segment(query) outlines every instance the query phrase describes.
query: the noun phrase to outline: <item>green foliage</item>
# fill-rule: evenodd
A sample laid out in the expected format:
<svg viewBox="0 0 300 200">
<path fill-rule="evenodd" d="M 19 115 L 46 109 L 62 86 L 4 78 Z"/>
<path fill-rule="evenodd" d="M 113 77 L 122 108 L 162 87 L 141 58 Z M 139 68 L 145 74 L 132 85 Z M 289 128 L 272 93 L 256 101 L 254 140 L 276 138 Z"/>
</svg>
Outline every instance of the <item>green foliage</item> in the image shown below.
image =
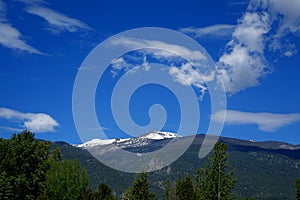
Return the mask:
<svg viewBox="0 0 300 200">
<path fill-rule="evenodd" d="M 188 199 L 191 200 L 195 200 L 196 198 L 194 191 L 194 188 L 193 183 L 191 179 L 190 175 L 187 175 L 185 179 L 183 179 L 179 178 L 176 184 L 176 200 L 184 200 Z"/>
<path fill-rule="evenodd" d="M 206 193 L 205 191 L 207 186 L 206 183 L 207 185 L 205 178 L 206 180 L 205 174 L 205 170 L 201 168 L 198 168 L 196 172 L 195 181 L 196 179 L 195 184 L 195 194 L 197 199 L 201 200 L 205 200 L 205 193 Z"/>
<path fill-rule="evenodd" d="M 149 192 L 149 184 L 147 174 L 144 172 L 137 176 L 132 186 L 127 190 L 125 192 L 123 195 L 122 199 L 125 200 L 151 200 L 155 199 L 155 195 L 153 193 Z"/>
<path fill-rule="evenodd" d="M 110 187 L 104 183 L 101 183 L 98 188 L 98 190 L 99 191 L 95 192 L 90 188 L 87 189 L 83 196 L 82 200 L 115 200 L 117 199 L 113 196 L 112 191 Z"/>
<path fill-rule="evenodd" d="M 113 200 L 115 199 L 112 193 L 112 191 L 110 187 L 104 183 L 101 183 L 98 188 L 98 190 L 95 194 L 96 199 L 99 200 Z"/>
<path fill-rule="evenodd" d="M 168 180 L 165 183 L 165 189 L 164 200 L 174 200 L 176 197 L 176 189 L 174 185 Z"/>
<path fill-rule="evenodd" d="M 209 158 L 209 162 L 205 166 L 203 170 L 198 170 L 196 177 L 196 184 L 197 188 L 196 189 L 197 197 L 201 199 L 222 200 L 226 200 L 233 199 L 236 197 L 230 193 L 236 181 L 236 180 L 233 176 L 233 172 L 227 173 L 226 174 L 226 170 L 229 166 L 228 159 L 229 155 L 230 154 L 226 153 L 227 147 L 225 143 L 216 142 L 214 149 L 214 154 Z"/>
<path fill-rule="evenodd" d="M 19 200 L 26 199 L 36 199 L 41 193 L 45 179 L 46 172 L 48 168 L 48 150 L 50 146 L 50 142 L 41 141 L 34 139 L 34 134 L 28 131 L 24 131 L 19 134 L 14 134 L 9 140 L 0 139 L 0 164 L 1 178 L 2 184 L 6 184 L 5 188 L 8 188 L 8 191 L 2 191 L 2 195 L 7 192 L 11 194 L 10 190 L 15 195 L 9 199 L 15 199 Z"/>
<path fill-rule="evenodd" d="M 96 200 L 95 193 L 91 188 L 88 188 L 83 195 L 82 200 Z"/>
<path fill-rule="evenodd" d="M 300 200 L 300 178 L 297 178 L 296 181 L 296 188 L 297 192 L 296 196 L 297 200 Z"/>
<path fill-rule="evenodd" d="M 0 199 L 3 200 L 8 200 L 12 199 L 14 195 L 13 194 L 13 188 L 11 184 L 11 180 L 10 179 L 5 172 L 2 172 L 0 175 Z"/>
<path fill-rule="evenodd" d="M 42 199 L 69 200 L 67 199 L 77 200 L 81 199 L 88 186 L 88 180 L 87 176 L 86 171 L 82 169 L 77 161 L 73 161 L 67 160 L 58 161 L 52 160 L 50 164 L 50 170 L 47 172 L 46 177 L 44 192 L 41 198 Z"/>
</svg>

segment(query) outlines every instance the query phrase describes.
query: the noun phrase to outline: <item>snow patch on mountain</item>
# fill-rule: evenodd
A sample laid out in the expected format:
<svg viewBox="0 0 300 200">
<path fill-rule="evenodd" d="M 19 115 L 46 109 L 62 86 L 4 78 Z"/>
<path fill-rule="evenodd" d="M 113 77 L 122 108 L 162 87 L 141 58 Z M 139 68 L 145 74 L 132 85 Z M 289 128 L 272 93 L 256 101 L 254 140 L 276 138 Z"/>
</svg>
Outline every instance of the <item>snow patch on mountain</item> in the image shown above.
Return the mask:
<svg viewBox="0 0 300 200">
<path fill-rule="evenodd" d="M 155 140 L 169 139 L 172 138 L 183 137 L 179 135 L 174 133 L 168 132 L 152 131 L 154 132 L 150 132 L 143 136 L 141 136 L 141 138 L 145 138 Z"/>
<path fill-rule="evenodd" d="M 108 145 L 110 144 L 123 142 L 127 140 L 129 140 L 129 138 L 127 139 L 100 139 L 94 138 L 96 139 L 93 139 L 82 144 L 76 145 L 75 146 L 82 148 L 88 148 L 100 145 Z"/>
<path fill-rule="evenodd" d="M 100 146 L 114 144 L 120 147 L 126 147 L 130 146 L 133 147 L 144 146 L 149 144 L 154 140 L 159 140 L 176 138 L 181 137 L 183 137 L 179 135 L 171 132 L 169 132 L 153 131 L 139 137 L 120 139 L 93 139 L 82 144 L 77 145 L 73 145 L 82 148 L 91 148 L 96 146 Z"/>
</svg>

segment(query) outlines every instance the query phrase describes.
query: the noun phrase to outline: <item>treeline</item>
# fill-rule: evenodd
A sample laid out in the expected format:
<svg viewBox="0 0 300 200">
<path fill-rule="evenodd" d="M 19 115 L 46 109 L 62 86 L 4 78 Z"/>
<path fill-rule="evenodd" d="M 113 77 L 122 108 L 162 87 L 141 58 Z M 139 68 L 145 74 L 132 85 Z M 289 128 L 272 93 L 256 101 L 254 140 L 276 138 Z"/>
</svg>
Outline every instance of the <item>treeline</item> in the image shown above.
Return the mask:
<svg viewBox="0 0 300 200">
<path fill-rule="evenodd" d="M 112 189 L 104 183 L 101 183 L 95 191 L 90 188 L 87 173 L 80 165 L 78 161 L 62 159 L 59 149 L 51 150 L 51 142 L 38 140 L 34 138 L 34 134 L 28 131 L 23 131 L 22 133 L 13 135 L 10 139 L 4 139 L 0 138 L 0 200 L 4 199 L 13 200 L 29 200 L 33 199 L 44 200 L 113 200 L 117 199 L 113 194 Z M 196 169 L 195 176 L 188 175 L 179 178 L 174 182 L 167 180 L 165 183 L 165 193 L 163 198 L 167 200 L 226 200 L 235 199 L 232 189 L 236 181 L 232 171 L 227 171 L 229 166 L 227 148 L 226 144 L 218 142 L 215 146 L 212 154 L 203 168 Z M 122 195 L 121 200 L 152 200 L 157 199 L 156 194 L 150 191 L 150 183 L 146 173 L 142 173 L 137 175 L 133 183 Z M 298 200 L 300 196 L 300 179 L 297 182 L 297 189 L 299 188 L 297 195 Z M 245 199 L 254 199 L 252 198 L 242 198 Z"/>
</svg>

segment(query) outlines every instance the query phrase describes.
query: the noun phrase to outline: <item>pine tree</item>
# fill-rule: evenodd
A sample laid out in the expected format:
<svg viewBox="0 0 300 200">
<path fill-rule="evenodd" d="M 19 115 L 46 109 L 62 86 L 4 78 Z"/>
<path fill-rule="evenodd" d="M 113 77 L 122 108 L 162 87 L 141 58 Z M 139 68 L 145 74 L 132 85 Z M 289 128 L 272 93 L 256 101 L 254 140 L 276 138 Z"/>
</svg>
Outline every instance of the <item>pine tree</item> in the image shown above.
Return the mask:
<svg viewBox="0 0 300 200">
<path fill-rule="evenodd" d="M 235 196 L 230 193 L 236 181 L 236 180 L 233 176 L 233 172 L 226 173 L 226 170 L 229 166 L 228 159 L 229 155 L 226 151 L 228 146 L 224 143 L 216 142 L 213 155 L 209 159 L 208 164 L 204 167 L 203 171 L 199 170 L 197 176 L 196 181 L 196 185 L 197 195 L 200 196 L 199 199 L 223 200 L 235 199 Z"/>
<path fill-rule="evenodd" d="M 205 177 L 206 179 L 205 174 L 205 170 L 201 168 L 198 168 L 196 172 L 195 183 L 195 191 L 196 199 L 201 200 L 205 200 L 205 190 L 206 186 Z"/>
<path fill-rule="evenodd" d="M 147 175 L 144 171 L 143 173 L 139 174 L 135 180 L 132 186 L 127 190 L 125 192 L 123 195 L 122 199 L 125 200 L 151 200 L 155 199 L 155 195 L 151 192 L 149 190 L 149 184 Z"/>
<path fill-rule="evenodd" d="M 176 197 L 176 189 L 174 185 L 175 184 L 172 184 L 168 179 L 165 183 L 165 189 L 164 200 L 174 200 Z"/>
<path fill-rule="evenodd" d="M 298 200 L 300 200 L 300 178 L 298 178 L 296 179 L 296 183 L 297 197 L 296 195 L 297 199 Z"/>
<path fill-rule="evenodd" d="M 95 196 L 96 196 L 96 193 L 90 188 L 88 188 L 83 195 L 82 200 L 97 200 Z"/>
<path fill-rule="evenodd" d="M 99 200 L 113 200 L 115 199 L 112 193 L 112 192 L 111 188 L 107 185 L 103 183 L 101 183 L 98 188 L 98 190 L 95 194 L 96 199 Z"/>
<path fill-rule="evenodd" d="M 8 200 L 12 199 L 14 195 L 13 192 L 13 188 L 10 182 L 10 178 L 8 177 L 7 176 L 6 172 L 2 172 L 0 175 L 0 200 Z"/>
<path fill-rule="evenodd" d="M 191 175 L 187 175 L 185 179 L 183 179 L 179 178 L 176 184 L 176 200 L 187 200 L 185 199 L 194 200 L 197 198 L 195 196 L 193 183 L 190 176 Z"/>
</svg>

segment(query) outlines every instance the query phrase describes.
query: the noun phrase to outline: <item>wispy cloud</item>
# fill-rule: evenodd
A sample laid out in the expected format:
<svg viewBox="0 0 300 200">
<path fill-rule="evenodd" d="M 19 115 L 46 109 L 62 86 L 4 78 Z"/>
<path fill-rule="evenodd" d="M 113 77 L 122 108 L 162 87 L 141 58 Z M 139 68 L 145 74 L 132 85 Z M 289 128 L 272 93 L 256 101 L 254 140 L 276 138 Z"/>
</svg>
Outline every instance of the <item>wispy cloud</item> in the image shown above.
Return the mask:
<svg viewBox="0 0 300 200">
<path fill-rule="evenodd" d="M 46 1 L 42 0 L 14 0 L 16 1 L 24 3 L 27 7 L 25 9 L 26 12 L 30 14 L 35 15 L 42 18 L 47 22 L 49 27 L 48 27 L 51 32 L 55 34 L 65 31 L 70 32 L 75 32 L 88 30 L 92 30 L 92 28 L 83 22 L 77 19 L 68 16 L 58 11 L 49 8 L 48 4 Z"/>
<path fill-rule="evenodd" d="M 6 13 L 6 4 L 2 1 L 0 0 L 0 44 L 5 47 L 12 49 L 24 51 L 26 51 L 30 53 L 39 54 L 43 54 L 42 52 L 35 48 L 27 44 L 27 43 L 23 38 L 23 36 L 18 29 L 17 29 L 7 22 Z"/>
<path fill-rule="evenodd" d="M 148 71 L 150 68 L 150 66 L 147 60 L 147 58 L 145 55 L 141 64 L 135 64 L 128 62 L 122 57 L 114 59 L 111 62 L 112 69 L 111 72 L 113 76 L 114 77 L 119 74 L 120 71 L 123 70 L 126 72 L 129 71 L 132 73 L 134 73 L 140 70 L 143 70 Z"/>
<path fill-rule="evenodd" d="M 0 126 L 0 130 L 2 130 L 12 132 L 20 132 L 24 129 L 19 128 L 15 128 L 3 126 Z"/>
<path fill-rule="evenodd" d="M 24 128 L 32 131 L 37 133 L 48 132 L 54 132 L 56 127 L 59 126 L 58 122 L 49 115 L 44 113 L 24 113 L 14 110 L 7 108 L 0 108 L 0 118 L 5 119 L 12 122 L 15 120 L 21 121 L 23 123 L 21 128 Z M 17 130 L 20 128 L 9 128 L 12 129 Z"/>
<path fill-rule="evenodd" d="M 75 32 L 85 30 L 93 30 L 88 25 L 74 18 L 69 17 L 57 11 L 47 8 L 48 3 L 43 0 L 14 0 L 14 1 L 23 3 L 27 6 L 25 9 L 26 12 L 40 17 L 46 20 L 52 33 L 56 34 L 65 31 L 71 32 Z M 18 29 L 8 22 L 6 14 L 7 10 L 6 4 L 1 0 L 0 1 L 0 45 L 8 48 L 22 51 L 26 51 L 33 54 L 37 54 L 46 55 L 36 48 L 30 45 L 25 41 L 23 36 L 19 29 Z"/>
<path fill-rule="evenodd" d="M 147 53 L 151 53 L 153 56 L 167 59 L 168 58 L 172 58 L 180 56 L 188 60 L 195 65 L 198 65 L 202 63 L 202 61 L 208 59 L 199 51 L 195 50 L 195 51 L 188 48 L 184 46 L 179 46 L 181 45 L 167 43 L 162 41 L 152 40 L 141 39 L 125 37 L 119 37 L 110 42 L 112 43 L 110 44 L 114 45 L 131 46 L 132 49 L 142 49 L 146 47 L 148 48 Z M 152 52 L 151 48 L 155 49 Z"/>
<path fill-rule="evenodd" d="M 6 23 L 1 23 L 0 21 L 0 44 L 8 48 L 13 49 L 24 51 L 35 54 L 43 54 L 42 52 L 35 48 L 27 44 L 25 40 L 22 39 L 23 37 L 21 33 L 15 28 L 10 24 Z"/>
<path fill-rule="evenodd" d="M 294 123 L 300 122 L 300 113 L 281 114 L 267 113 L 263 112 L 261 113 L 245 112 L 233 110 L 224 110 L 213 114 L 211 119 L 220 122 L 222 122 L 224 114 L 225 112 L 226 116 L 225 123 L 228 124 L 237 125 L 241 125 L 254 124 L 258 126 L 258 129 L 267 132 L 273 132 L 279 129 L 280 128 L 287 126 Z"/>
<path fill-rule="evenodd" d="M 218 38 L 231 37 L 232 34 L 236 26 L 235 25 L 223 24 L 217 24 L 210 26 L 201 28 L 189 27 L 180 29 L 180 31 L 187 34 L 191 34 L 193 37 L 198 38 L 210 37 L 214 38 Z"/>
<path fill-rule="evenodd" d="M 214 70 L 210 71 L 209 73 L 205 73 L 201 72 L 195 68 L 189 63 L 185 63 L 178 67 L 171 66 L 169 70 L 169 74 L 174 78 L 174 80 L 182 84 L 183 85 L 193 86 L 199 89 L 201 93 L 199 97 L 201 100 L 206 92 L 207 88 L 206 84 L 209 82 L 213 81 L 215 79 L 215 75 Z"/>
<path fill-rule="evenodd" d="M 25 11 L 31 14 L 36 15 L 46 20 L 52 33 L 59 33 L 65 31 L 72 32 L 76 32 L 84 30 L 91 30 L 93 29 L 86 24 L 77 19 L 69 17 L 66 15 L 54 10 L 38 5 L 35 5 L 33 6 L 29 6 L 29 7 L 25 9 Z"/>
</svg>

